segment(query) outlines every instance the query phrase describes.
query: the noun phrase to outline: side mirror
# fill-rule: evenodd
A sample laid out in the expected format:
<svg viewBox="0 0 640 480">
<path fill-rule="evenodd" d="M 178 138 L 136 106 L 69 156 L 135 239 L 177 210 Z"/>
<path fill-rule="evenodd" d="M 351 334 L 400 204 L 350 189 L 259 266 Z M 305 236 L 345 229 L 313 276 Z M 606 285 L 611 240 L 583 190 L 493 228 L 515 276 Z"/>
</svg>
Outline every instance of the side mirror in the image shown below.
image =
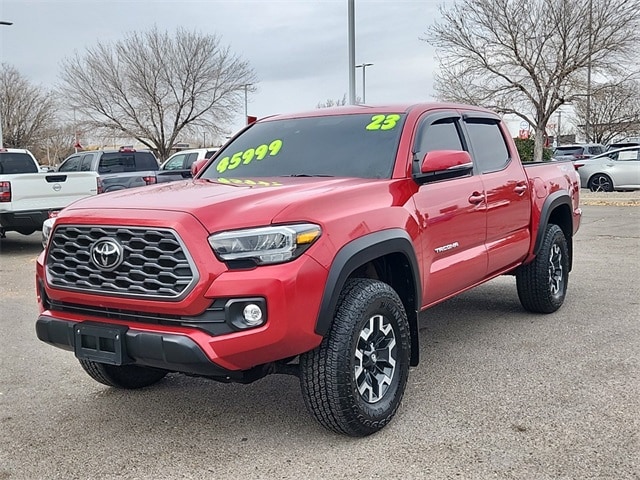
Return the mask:
<svg viewBox="0 0 640 480">
<path fill-rule="evenodd" d="M 425 155 L 421 163 L 420 174 L 416 175 L 416 180 L 420 183 L 464 176 L 469 175 L 473 169 L 472 159 L 467 151 L 447 150 L 438 150 L 429 152 Z"/>
<path fill-rule="evenodd" d="M 197 173 L 199 173 L 202 169 L 209 159 L 206 158 L 195 161 L 191 166 L 191 171 L 192 177 L 196 177 Z"/>
</svg>

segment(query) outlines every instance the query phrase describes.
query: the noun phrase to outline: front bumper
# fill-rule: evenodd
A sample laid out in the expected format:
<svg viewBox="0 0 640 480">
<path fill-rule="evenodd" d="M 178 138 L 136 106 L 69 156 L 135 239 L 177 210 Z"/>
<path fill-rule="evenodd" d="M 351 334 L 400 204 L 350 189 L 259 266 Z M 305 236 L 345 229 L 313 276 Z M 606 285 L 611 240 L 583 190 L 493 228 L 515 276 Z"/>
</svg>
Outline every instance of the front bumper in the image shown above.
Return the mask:
<svg viewBox="0 0 640 480">
<path fill-rule="evenodd" d="M 36 267 L 38 298 L 41 313 L 37 323 L 38 338 L 54 346 L 74 351 L 73 329 L 75 325 L 86 321 L 127 328 L 126 346 L 131 352 L 132 363 L 185 373 L 212 376 L 227 376 L 231 372 L 247 371 L 259 366 L 296 356 L 317 347 L 323 339 L 314 330 L 328 271 L 312 258 L 304 255 L 292 262 L 246 270 L 229 270 L 211 278 L 204 270 L 197 287 L 185 298 L 179 302 L 145 301 L 138 299 L 123 299 L 99 295 L 59 290 L 45 284 L 44 253 L 38 259 Z M 226 306 L 234 299 L 248 299 L 253 298 L 265 299 L 267 322 L 258 327 L 241 330 L 228 330 L 228 321 L 216 318 L 223 315 L 223 310 L 210 312 L 223 298 Z M 199 267 L 207 264 L 199 261 Z"/>
<path fill-rule="evenodd" d="M 229 371 L 210 361 L 196 342 L 186 336 L 166 333 L 143 332 L 124 328 L 123 355 L 125 359 L 121 364 L 133 364 L 196 375 L 227 378 L 232 379 L 236 372 Z M 81 323 L 60 320 L 41 314 L 36 321 L 36 329 L 37 337 L 42 341 L 62 349 L 72 351 L 76 350 L 76 329 Z"/>
</svg>

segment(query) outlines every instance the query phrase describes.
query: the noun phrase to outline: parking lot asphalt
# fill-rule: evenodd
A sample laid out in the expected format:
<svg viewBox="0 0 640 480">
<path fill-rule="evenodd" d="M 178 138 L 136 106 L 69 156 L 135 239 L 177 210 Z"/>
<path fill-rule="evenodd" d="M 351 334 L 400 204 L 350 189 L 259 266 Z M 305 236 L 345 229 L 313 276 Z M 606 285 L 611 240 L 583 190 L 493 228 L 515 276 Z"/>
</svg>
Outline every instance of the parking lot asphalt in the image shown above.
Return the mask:
<svg viewBox="0 0 640 480">
<path fill-rule="evenodd" d="M 296 377 L 273 375 L 250 385 L 224 384 L 172 374 L 154 387 L 132 392 L 114 390 L 93 381 L 82 371 L 72 354 L 38 342 L 33 326 L 38 312 L 34 292 L 34 264 L 40 249 L 38 234 L 27 237 L 9 233 L 0 243 L 0 479 L 297 479 L 301 478 L 522 479 L 640 479 L 640 207 L 585 205 L 582 226 L 575 239 L 575 256 L 566 303 L 555 315 L 534 315 L 521 310 L 512 276 L 499 278 L 424 312 L 421 317 L 421 364 L 411 370 L 408 388 L 397 416 L 387 428 L 365 439 L 348 439 L 323 430 L 306 412 Z"/>
</svg>

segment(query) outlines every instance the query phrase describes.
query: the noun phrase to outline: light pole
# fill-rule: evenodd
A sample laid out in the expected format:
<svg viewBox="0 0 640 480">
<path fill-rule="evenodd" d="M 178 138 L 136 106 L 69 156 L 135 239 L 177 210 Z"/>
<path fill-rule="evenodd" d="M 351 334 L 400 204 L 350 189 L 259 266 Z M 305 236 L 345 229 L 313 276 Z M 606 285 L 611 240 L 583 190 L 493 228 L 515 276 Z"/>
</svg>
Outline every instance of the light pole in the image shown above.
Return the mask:
<svg viewBox="0 0 640 480">
<path fill-rule="evenodd" d="M 355 97 L 355 0 L 348 0 L 348 53 L 349 75 L 349 104 L 352 105 L 356 104 Z"/>
<path fill-rule="evenodd" d="M 590 142 L 591 132 L 590 118 L 591 112 L 591 92 L 592 48 L 593 48 L 592 41 L 592 27 L 593 15 L 592 0 L 589 0 L 588 7 L 589 10 L 588 15 L 588 32 L 589 30 L 588 49 L 587 81 L 586 104 L 585 135 L 587 143 Z"/>
<path fill-rule="evenodd" d="M 0 107 L 0 148 L 2 148 L 4 144 L 3 143 L 2 123 L 2 110 Z M 4 25 L 9 26 L 13 24 L 12 22 L 2 21 L 0 21 L 0 25 Z M 1 108 L 1 103 L 0 106 Z"/>
<path fill-rule="evenodd" d="M 253 85 L 252 83 L 248 83 L 243 85 L 244 89 L 244 108 L 245 124 L 248 124 L 248 109 L 247 102 L 248 96 L 247 98 L 248 92 L 248 87 Z"/>
<path fill-rule="evenodd" d="M 362 104 L 366 103 L 365 96 L 365 75 L 366 67 L 371 66 L 374 64 L 372 63 L 361 63 L 363 64 L 356 65 L 355 68 L 362 68 L 362 94 L 363 92 L 362 99 Z"/>
</svg>

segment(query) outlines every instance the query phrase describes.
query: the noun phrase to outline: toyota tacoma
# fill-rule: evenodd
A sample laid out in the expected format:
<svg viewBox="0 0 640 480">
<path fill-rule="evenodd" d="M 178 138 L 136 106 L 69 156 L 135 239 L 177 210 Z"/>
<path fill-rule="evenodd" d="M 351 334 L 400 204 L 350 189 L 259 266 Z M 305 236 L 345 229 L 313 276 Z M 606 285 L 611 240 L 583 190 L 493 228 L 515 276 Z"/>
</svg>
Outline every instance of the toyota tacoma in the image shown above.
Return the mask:
<svg viewBox="0 0 640 480">
<path fill-rule="evenodd" d="M 353 436 L 367 436 L 386 426 L 399 408 L 411 368 L 419 362 L 419 312 L 502 274 L 514 275 L 519 301 L 527 311 L 550 314 L 560 308 L 565 298 L 573 256 L 573 238 L 580 224 L 579 181 L 570 161 L 523 165 L 501 117 L 480 107 L 435 103 L 406 106 L 352 106 L 265 118 L 246 127 L 217 152 L 192 179 L 96 196 L 75 203 L 61 212 L 48 232 L 47 246 L 37 260 L 37 294 L 40 311 L 35 327 L 40 340 L 74 353 L 83 369 L 96 381 L 116 388 L 135 389 L 156 383 L 171 371 L 227 382 L 252 382 L 274 372 L 298 375 L 306 408 L 326 429 Z"/>
</svg>

